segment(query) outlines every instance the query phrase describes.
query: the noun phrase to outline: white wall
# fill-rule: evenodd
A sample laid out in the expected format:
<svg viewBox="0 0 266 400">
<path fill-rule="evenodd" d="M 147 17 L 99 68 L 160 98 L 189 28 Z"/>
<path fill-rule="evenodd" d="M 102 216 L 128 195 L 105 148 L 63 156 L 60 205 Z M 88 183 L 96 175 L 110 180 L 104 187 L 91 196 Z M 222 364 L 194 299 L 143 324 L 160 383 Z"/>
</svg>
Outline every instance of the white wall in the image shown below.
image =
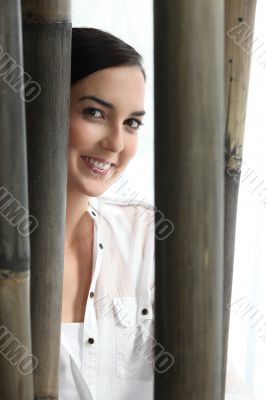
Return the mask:
<svg viewBox="0 0 266 400">
<path fill-rule="evenodd" d="M 254 42 L 254 49 L 259 48 L 252 56 L 252 64 L 246 128 L 244 146 L 243 165 L 238 208 L 233 290 L 233 300 L 238 302 L 232 308 L 230 331 L 229 356 L 242 379 L 250 385 L 256 398 L 266 400 L 266 382 L 265 378 L 266 366 L 266 26 L 265 22 L 266 10 L 266 0 L 258 0 L 257 7 Z M 243 301 L 238 301 L 243 297 Z"/>
</svg>

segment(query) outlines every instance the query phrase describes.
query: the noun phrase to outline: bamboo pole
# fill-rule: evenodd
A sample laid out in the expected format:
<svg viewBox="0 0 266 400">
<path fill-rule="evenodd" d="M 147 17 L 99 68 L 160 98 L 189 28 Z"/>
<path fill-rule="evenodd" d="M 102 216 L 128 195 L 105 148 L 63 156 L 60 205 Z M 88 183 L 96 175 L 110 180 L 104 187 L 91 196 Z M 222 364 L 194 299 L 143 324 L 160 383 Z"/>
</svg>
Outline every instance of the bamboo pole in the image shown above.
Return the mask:
<svg viewBox="0 0 266 400">
<path fill-rule="evenodd" d="M 173 233 L 164 240 L 156 240 L 156 339 L 174 358 L 174 364 L 166 371 L 171 364 L 163 354 L 156 354 L 155 399 L 180 400 L 222 400 L 222 329 L 223 265 L 223 198 L 224 194 L 223 163 L 224 137 L 224 9 L 222 0 L 203 0 L 192 4 L 185 0 L 154 0 L 155 24 L 155 197 L 156 205 L 175 226 Z"/>
<path fill-rule="evenodd" d="M 27 123 L 29 163 L 29 202 L 31 211 L 38 219 L 40 228 L 31 236 L 31 297 L 33 350 L 39 361 L 39 366 L 34 375 L 34 391 L 35 399 L 58 399 L 58 373 L 60 340 L 62 293 L 64 257 L 64 237 L 66 206 L 67 160 L 68 128 L 71 51 L 70 0 L 50 0 L 44 1 L 22 0 L 24 49 L 25 65 L 28 71 L 41 86 L 41 92 L 35 100 L 27 103 L 26 111 Z"/>
<path fill-rule="evenodd" d="M 226 117 L 225 140 L 225 219 L 224 242 L 224 340 L 223 375 L 224 390 L 225 392 L 226 369 L 229 330 L 230 310 L 229 304 L 231 300 L 233 269 L 237 207 L 240 177 L 241 173 L 243 144 L 246 115 L 248 90 L 252 47 L 256 5 L 256 0 L 225 0 L 225 99 Z"/>
<path fill-rule="evenodd" d="M 31 353 L 30 316 L 30 258 L 29 235 L 30 231 L 27 227 L 30 220 L 27 210 L 28 206 L 26 147 L 25 110 L 23 96 L 23 75 L 22 34 L 20 4 L 19 0 L 12 0 L 8 1 L 0 0 L 0 121 L 1 125 L 0 144 L 1 153 L 0 162 L 0 400 L 28 400 L 33 398 L 33 392 L 32 371 L 33 367 Z"/>
</svg>

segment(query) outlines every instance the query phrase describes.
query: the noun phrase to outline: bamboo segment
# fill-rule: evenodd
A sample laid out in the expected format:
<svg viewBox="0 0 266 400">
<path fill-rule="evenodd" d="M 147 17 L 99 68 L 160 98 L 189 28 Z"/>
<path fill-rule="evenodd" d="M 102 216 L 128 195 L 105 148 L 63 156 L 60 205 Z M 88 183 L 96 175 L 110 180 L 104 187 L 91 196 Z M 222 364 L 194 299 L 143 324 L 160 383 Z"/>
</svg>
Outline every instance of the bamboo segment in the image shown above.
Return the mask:
<svg viewBox="0 0 266 400">
<path fill-rule="evenodd" d="M 0 161 L 0 400 L 26 400 L 33 399 L 33 385 L 32 372 L 36 365 L 31 352 L 30 309 L 30 277 L 29 268 L 30 264 L 29 229 L 27 182 L 25 110 L 23 96 L 23 75 L 22 34 L 20 4 L 19 0 L 12 0 L 8 1 L 0 0 L 0 122 L 1 126 L 0 143 L 1 154 Z"/>
<path fill-rule="evenodd" d="M 185 0 L 155 0 L 155 183 L 155 197 L 156 205 L 176 227 L 173 233 L 165 239 L 156 241 L 156 339 L 174 358 L 173 366 L 161 353 L 155 356 L 155 399 L 180 400 L 222 400 L 222 340 L 223 260 L 224 180 L 223 176 L 224 128 L 224 8 L 223 0 L 203 0 L 192 4 Z"/>
<path fill-rule="evenodd" d="M 243 143 L 246 115 L 250 68 L 256 5 L 256 0 L 225 0 L 225 98 L 226 118 L 225 141 L 225 219 L 224 242 L 224 345 L 223 372 L 223 381 L 225 386 L 227 355 L 229 329 L 230 309 L 228 306 L 231 300 L 233 269 L 237 207 L 240 177 L 241 172 Z"/>
<path fill-rule="evenodd" d="M 71 51 L 70 0 L 46 1 L 22 0 L 23 18 L 24 54 L 26 69 L 40 86 L 40 92 L 34 100 L 27 102 L 26 112 L 27 120 L 29 164 L 29 200 L 31 213 L 38 217 L 39 227 L 31 237 L 31 293 L 33 350 L 39 361 L 39 366 L 34 373 L 34 391 L 35 399 L 58 399 L 58 372 L 60 341 L 62 293 L 64 254 L 64 236 L 66 205 L 67 161 L 68 127 Z M 34 97 L 36 93 L 34 92 L 27 94 Z"/>
</svg>

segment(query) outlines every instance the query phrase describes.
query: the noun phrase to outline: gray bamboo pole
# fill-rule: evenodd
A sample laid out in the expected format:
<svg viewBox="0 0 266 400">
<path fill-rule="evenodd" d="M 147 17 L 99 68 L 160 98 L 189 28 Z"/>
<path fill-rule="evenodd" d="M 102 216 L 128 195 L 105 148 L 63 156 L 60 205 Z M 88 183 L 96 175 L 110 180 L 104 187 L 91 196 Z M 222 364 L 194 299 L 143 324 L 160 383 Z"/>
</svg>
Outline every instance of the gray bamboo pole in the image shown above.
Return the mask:
<svg viewBox="0 0 266 400">
<path fill-rule="evenodd" d="M 62 291 L 64 258 L 64 236 L 66 205 L 67 164 L 68 124 L 71 56 L 70 58 L 71 42 L 70 0 L 52 0 L 46 1 L 22 0 L 23 21 L 24 54 L 26 71 L 37 81 L 41 88 L 41 92 L 34 101 L 28 102 L 26 109 L 28 141 L 29 167 L 29 202 L 31 212 L 38 218 L 39 227 L 31 237 L 31 305 L 33 352 L 38 358 L 39 366 L 34 375 L 34 391 L 35 399 L 58 399 L 58 371 L 60 340 Z M 36 96 L 34 92 L 29 92 L 28 96 Z"/>
<path fill-rule="evenodd" d="M 223 209 L 224 184 L 223 173 L 224 126 L 224 5 L 222 0 L 204 0 L 191 3 L 186 0 L 154 0 L 155 22 L 155 205 L 175 224 L 175 231 L 163 241 L 164 231 L 156 232 L 156 236 L 162 236 L 156 242 L 156 339 L 174 358 L 174 364 L 167 372 L 168 362 L 166 355 L 156 353 L 155 364 L 157 371 L 155 378 L 155 399 L 180 400 L 222 400 L 222 341 L 223 261 Z"/>
<path fill-rule="evenodd" d="M 225 0 L 225 99 L 226 117 L 225 140 L 225 218 L 224 241 L 224 332 L 223 382 L 225 391 L 226 369 L 229 329 L 230 311 L 229 305 L 231 300 L 233 269 L 237 207 L 240 177 L 241 173 L 243 144 L 246 114 L 250 68 L 251 56 L 256 5 L 256 0 Z"/>
<path fill-rule="evenodd" d="M 28 400 L 33 398 L 33 392 L 32 371 L 33 367 L 31 353 L 30 314 L 30 255 L 28 223 L 30 219 L 27 210 L 28 206 L 26 148 L 25 111 L 23 96 L 23 75 L 22 34 L 20 4 L 19 0 L 12 0 L 8 1 L 0 0 L 0 122 L 1 126 L 0 143 L 1 154 L 0 161 L 0 400 Z"/>
</svg>

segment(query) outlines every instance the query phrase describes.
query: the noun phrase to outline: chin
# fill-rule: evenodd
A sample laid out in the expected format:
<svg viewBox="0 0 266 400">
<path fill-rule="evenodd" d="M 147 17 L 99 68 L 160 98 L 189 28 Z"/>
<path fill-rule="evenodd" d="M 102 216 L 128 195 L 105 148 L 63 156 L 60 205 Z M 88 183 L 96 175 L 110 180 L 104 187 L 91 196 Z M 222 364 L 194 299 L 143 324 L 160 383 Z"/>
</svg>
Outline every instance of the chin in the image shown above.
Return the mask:
<svg viewBox="0 0 266 400">
<path fill-rule="evenodd" d="M 84 187 L 83 188 L 82 192 L 86 195 L 90 197 L 97 197 L 102 195 L 112 186 L 110 185 L 103 187 L 97 187 L 97 185 L 94 185 L 96 186 L 92 188 Z M 93 186 L 93 185 L 94 184 L 90 185 Z M 100 186 L 99 184 L 98 186 Z"/>
</svg>

